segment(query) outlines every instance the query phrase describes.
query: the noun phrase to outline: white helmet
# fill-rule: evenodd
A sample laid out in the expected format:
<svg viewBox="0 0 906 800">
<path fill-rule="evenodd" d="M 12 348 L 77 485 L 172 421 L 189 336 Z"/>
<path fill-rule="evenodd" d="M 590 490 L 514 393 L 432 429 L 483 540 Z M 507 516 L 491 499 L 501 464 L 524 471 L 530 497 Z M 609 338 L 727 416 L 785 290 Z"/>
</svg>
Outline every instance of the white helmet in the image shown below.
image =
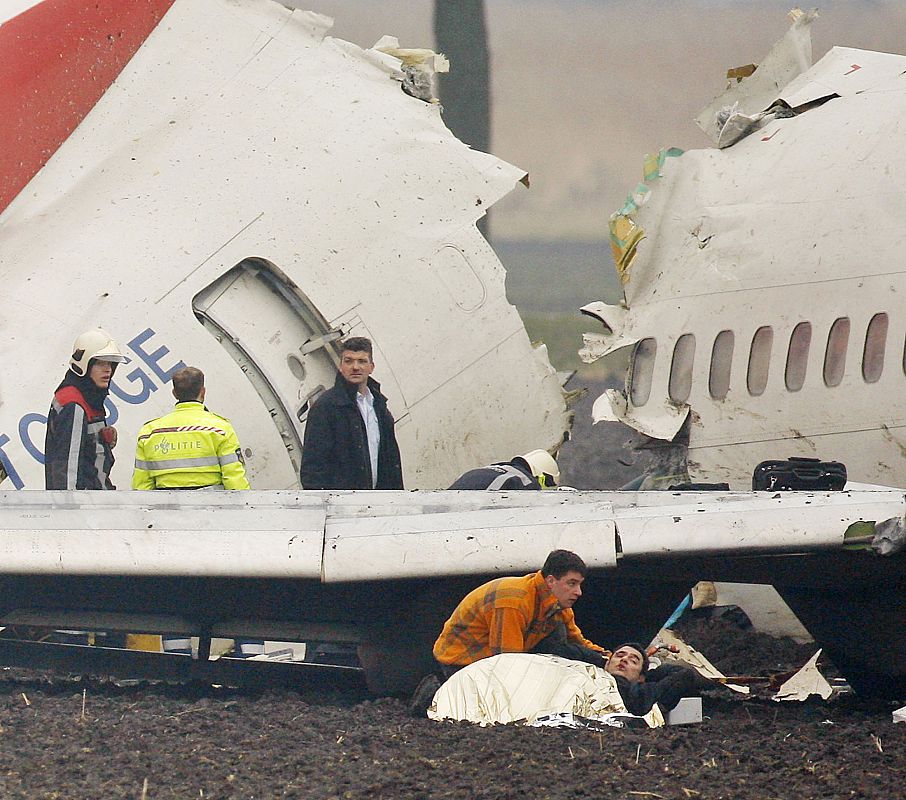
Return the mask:
<svg viewBox="0 0 906 800">
<path fill-rule="evenodd" d="M 124 363 L 126 359 L 110 335 L 104 329 L 97 328 L 80 335 L 74 342 L 72 355 L 70 361 L 70 367 L 76 375 L 83 376 L 87 373 L 89 363 L 93 358 L 114 363 Z"/>
<path fill-rule="evenodd" d="M 549 478 L 543 485 L 555 485 L 559 482 L 560 474 L 559 468 L 554 458 L 545 450 L 538 449 L 529 452 L 521 456 L 521 457 L 529 466 L 534 476 L 540 479 L 545 475 Z"/>
</svg>

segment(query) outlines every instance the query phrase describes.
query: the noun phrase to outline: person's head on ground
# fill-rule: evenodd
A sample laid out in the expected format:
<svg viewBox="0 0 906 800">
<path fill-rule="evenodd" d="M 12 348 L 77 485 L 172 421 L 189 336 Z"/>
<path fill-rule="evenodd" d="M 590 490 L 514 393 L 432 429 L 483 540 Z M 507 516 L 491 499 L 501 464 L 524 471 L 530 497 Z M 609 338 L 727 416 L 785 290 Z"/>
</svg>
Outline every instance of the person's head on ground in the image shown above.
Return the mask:
<svg viewBox="0 0 906 800">
<path fill-rule="evenodd" d="M 200 369 L 191 366 L 180 369 L 172 375 L 173 394 L 178 402 L 203 402 L 205 397 L 204 374 Z"/>
<path fill-rule="evenodd" d="M 514 461 L 523 461 L 532 475 L 536 478 L 543 489 L 558 486 L 560 475 L 559 468 L 555 460 L 546 450 L 536 449 L 515 458 Z"/>
<path fill-rule="evenodd" d="M 587 574 L 588 570 L 584 561 L 575 553 L 565 550 L 556 550 L 549 553 L 542 567 L 541 572 L 546 584 L 563 608 L 571 608 L 582 594 L 581 585 Z"/>
<path fill-rule="evenodd" d="M 648 668 L 648 659 L 645 647 L 637 642 L 629 642 L 620 646 L 612 653 L 605 666 L 607 672 L 616 676 L 620 676 L 633 683 L 643 682 Z"/>
<path fill-rule="evenodd" d="M 117 365 L 126 360 L 109 333 L 99 327 L 79 335 L 74 342 L 69 364 L 71 372 L 80 377 L 87 377 L 96 388 L 103 390 L 108 389 Z"/>
<path fill-rule="evenodd" d="M 372 342 L 368 338 L 362 337 L 350 337 L 342 342 L 340 346 L 341 352 L 339 370 L 345 380 L 357 388 L 357 390 L 364 393 L 368 379 L 374 370 Z"/>
</svg>

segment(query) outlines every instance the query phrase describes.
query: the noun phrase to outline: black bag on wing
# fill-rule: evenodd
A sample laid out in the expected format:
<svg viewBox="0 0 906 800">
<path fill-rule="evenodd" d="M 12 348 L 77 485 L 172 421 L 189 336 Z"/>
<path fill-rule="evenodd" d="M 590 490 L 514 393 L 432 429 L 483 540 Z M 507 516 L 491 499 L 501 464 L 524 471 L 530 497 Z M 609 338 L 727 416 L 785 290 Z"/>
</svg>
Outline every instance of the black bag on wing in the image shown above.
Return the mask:
<svg viewBox="0 0 906 800">
<path fill-rule="evenodd" d="M 786 460 L 770 460 L 759 463 L 753 473 L 752 486 L 753 490 L 793 491 L 835 491 L 844 489 L 847 479 L 846 465 L 835 461 L 822 461 L 816 458 L 793 457 Z"/>
</svg>

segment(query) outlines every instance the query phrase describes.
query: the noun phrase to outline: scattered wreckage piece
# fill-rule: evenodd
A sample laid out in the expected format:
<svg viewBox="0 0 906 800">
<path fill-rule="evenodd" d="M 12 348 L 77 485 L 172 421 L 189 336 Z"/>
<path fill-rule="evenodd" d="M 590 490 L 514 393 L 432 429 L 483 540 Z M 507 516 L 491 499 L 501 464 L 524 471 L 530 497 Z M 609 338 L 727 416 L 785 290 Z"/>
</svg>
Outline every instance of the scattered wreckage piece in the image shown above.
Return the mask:
<svg viewBox="0 0 906 800">
<path fill-rule="evenodd" d="M 742 694 L 748 694 L 750 690 L 748 686 L 736 684 L 712 665 L 705 656 L 682 640 L 676 633 L 664 627 L 656 636 L 653 643 L 667 648 L 663 660 L 681 662 L 695 669 L 702 677 L 720 684 L 735 692 Z"/>
<path fill-rule="evenodd" d="M 590 303 L 581 310 L 601 322 L 603 332 L 587 335 L 582 357 L 590 361 L 617 351 L 630 356 L 624 389 L 606 391 L 593 406 L 595 421 L 621 421 L 638 431 L 657 462 L 642 487 L 659 488 L 682 482 L 728 482 L 732 488 L 747 488 L 754 464 L 779 457 L 803 456 L 845 460 L 851 480 L 891 486 L 906 485 L 903 349 L 906 319 L 891 300 L 906 292 L 906 276 L 888 266 L 899 261 L 906 193 L 897 177 L 904 165 L 901 120 L 906 111 L 906 60 L 905 56 L 837 47 L 810 67 L 809 14 L 800 15 L 772 56 L 707 109 L 701 120 L 715 139 L 721 138 L 720 112 L 728 107 L 754 121 L 731 146 L 683 152 L 669 148 L 646 158 L 644 178 L 610 220 L 611 241 L 624 294 L 621 304 Z"/>
<path fill-rule="evenodd" d="M 776 701 L 787 700 L 803 701 L 815 694 L 827 701 L 834 690 L 817 668 L 817 662 L 822 652 L 821 648 L 799 669 L 781 675 L 759 676 L 726 676 L 714 667 L 703 654 L 686 643 L 672 630 L 662 629 L 652 644 L 659 647 L 658 653 L 663 652 L 663 660 L 678 661 L 694 668 L 700 675 L 717 684 L 744 695 L 750 695 L 754 687 L 762 694 L 765 688 L 772 688 L 776 690 L 771 699 Z M 668 716 L 668 724 L 672 724 Z"/>
<path fill-rule="evenodd" d="M 801 669 L 781 685 L 772 699 L 776 701 L 793 700 L 802 702 L 816 694 L 826 701 L 831 695 L 834 690 L 817 668 L 817 661 L 822 652 L 820 648 Z"/>
<path fill-rule="evenodd" d="M 697 124 L 719 148 L 726 147 L 755 130 L 778 107 L 777 92 L 812 66 L 812 52 L 810 26 L 818 15 L 816 10 L 805 11 L 796 8 L 788 15 L 792 24 L 786 33 L 754 69 L 730 70 L 736 81 L 729 84 L 726 91 L 705 108 L 696 119 Z"/>
</svg>

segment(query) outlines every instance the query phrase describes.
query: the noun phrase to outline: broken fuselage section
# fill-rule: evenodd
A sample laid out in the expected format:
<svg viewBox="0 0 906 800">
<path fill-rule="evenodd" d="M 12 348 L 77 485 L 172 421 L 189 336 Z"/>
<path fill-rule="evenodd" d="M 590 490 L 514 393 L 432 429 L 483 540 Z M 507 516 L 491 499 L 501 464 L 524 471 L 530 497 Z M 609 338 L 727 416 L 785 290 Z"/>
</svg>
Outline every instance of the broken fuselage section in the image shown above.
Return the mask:
<svg viewBox="0 0 906 800">
<path fill-rule="evenodd" d="M 620 305 L 589 304 L 582 311 L 600 320 L 606 333 L 587 335 L 583 354 L 587 361 L 620 351 L 631 353 L 624 391 L 608 390 L 594 405 L 594 421 L 617 420 L 634 428 L 659 455 L 643 486 L 659 489 L 672 483 L 728 481 L 733 488 L 750 488 L 753 466 L 764 460 L 800 456 L 843 461 L 853 481 L 906 486 L 906 318 L 898 300 L 906 290 L 906 275 L 901 268 L 905 203 L 902 117 L 906 111 L 906 57 L 836 47 L 811 68 L 808 28 L 813 15 L 800 14 L 783 40 L 755 71 L 714 102 L 698 121 L 719 147 L 693 151 L 666 150 L 646 160 L 645 178 L 611 220 L 611 239 L 625 297 Z"/>
<path fill-rule="evenodd" d="M 0 281 L 3 287 L 0 396 L 0 464 L 13 488 L 42 488 L 45 414 L 77 334 L 102 324 L 128 355 L 113 382 L 106 412 L 121 441 L 112 479 L 127 487 L 131 473 L 131 445 L 143 423 L 171 409 L 170 376 L 185 363 L 203 368 L 213 409 L 231 419 L 239 435 L 253 488 L 296 488 L 307 409 L 334 381 L 342 336 L 368 336 L 375 344 L 376 374 L 396 421 L 407 488 L 443 488 L 467 469 L 535 448 L 555 449 L 570 426 L 561 387 L 543 347 L 532 347 L 516 309 L 506 301 L 503 266 L 475 225 L 489 207 L 525 179 L 524 171 L 461 143 L 444 125 L 439 105 L 411 96 L 428 85 L 435 54 L 398 48 L 391 39 L 367 50 L 328 36 L 331 19 L 270 0 L 116 0 L 101 7 L 87 0 L 66 0 L 66 15 L 55 2 L 29 2 L 21 14 L 0 18 L 0 52 L 16 74 L 28 74 L 31 82 L 0 82 L 0 97 L 15 121 L 0 137 Z"/>
</svg>

